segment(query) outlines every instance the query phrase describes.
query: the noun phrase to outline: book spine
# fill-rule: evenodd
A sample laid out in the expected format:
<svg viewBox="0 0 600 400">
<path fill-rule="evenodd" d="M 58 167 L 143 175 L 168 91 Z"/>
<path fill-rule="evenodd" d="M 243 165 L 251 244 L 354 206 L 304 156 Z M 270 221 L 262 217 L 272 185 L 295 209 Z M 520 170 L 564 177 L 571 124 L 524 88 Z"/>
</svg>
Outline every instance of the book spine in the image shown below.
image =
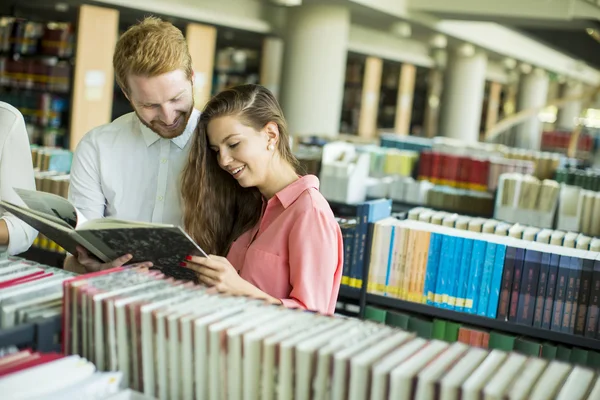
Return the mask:
<svg viewBox="0 0 600 400">
<path fill-rule="evenodd" d="M 551 254 L 550 260 L 550 264 L 548 272 L 548 280 L 546 292 L 546 296 L 544 302 L 544 308 L 542 320 L 542 328 L 550 330 L 552 319 L 552 313 L 554 304 L 554 300 L 557 286 L 558 269 L 560 257 L 558 254 Z"/>
<path fill-rule="evenodd" d="M 535 297 L 537 293 L 537 290 L 542 252 L 529 249 L 525 253 L 525 260 L 523 266 L 522 280 L 519 298 L 518 313 L 517 323 L 529 326 L 533 325 L 533 318 L 535 307 Z"/>
<path fill-rule="evenodd" d="M 481 275 L 485 254 L 486 242 L 479 240 L 475 240 L 473 246 L 473 255 L 469 269 L 469 282 L 464 311 L 467 313 L 474 314 L 477 309 L 477 302 L 479 294 Z"/>
<path fill-rule="evenodd" d="M 356 278 L 360 253 L 361 239 L 361 235 L 363 220 L 363 215 L 365 212 L 366 205 L 364 203 L 358 205 L 357 210 L 357 216 L 358 222 L 355 230 L 353 250 L 352 259 L 348 275 L 347 284 L 352 287 L 357 287 L 357 283 Z"/>
<path fill-rule="evenodd" d="M 567 333 L 571 333 L 571 323 L 573 312 L 576 302 L 577 294 L 576 292 L 579 285 L 581 269 L 581 259 L 577 257 L 571 256 L 570 259 L 570 271 L 569 273 L 564 306 L 563 316 L 561 326 L 561 331 Z"/>
<path fill-rule="evenodd" d="M 575 321 L 574 332 L 577 335 L 584 335 L 585 331 L 585 327 L 589 301 L 590 297 L 594 262 L 596 260 L 590 259 L 584 259 L 583 261 L 581 277 L 581 283 L 579 292 L 577 309 Z"/>
<path fill-rule="evenodd" d="M 544 309 L 544 303 L 546 295 L 547 286 L 548 280 L 548 274 L 551 258 L 551 254 L 544 252 L 542 255 L 540 267 L 539 279 L 536 298 L 535 299 L 535 308 L 533 322 L 533 327 L 541 328 L 542 324 Z"/>
<path fill-rule="evenodd" d="M 509 309 L 509 314 L 508 319 L 512 322 L 516 322 L 517 318 L 517 314 L 519 301 L 519 296 L 521 289 L 521 282 L 523 270 L 523 266 L 525 251 L 525 249 L 521 248 L 517 248 L 515 259 L 515 264 L 513 276 L 513 281 L 511 291 L 511 295 Z"/>
<path fill-rule="evenodd" d="M 460 267 L 460 273 L 457 285 L 456 311 L 464 312 L 465 307 L 465 303 L 468 286 L 470 267 L 470 262 L 472 257 L 473 243 L 473 239 L 465 239 L 463 245 L 463 250 L 461 262 Z"/>
<path fill-rule="evenodd" d="M 465 238 L 456 237 L 455 240 L 455 249 L 451 266 L 451 270 L 449 272 L 448 287 L 449 285 L 448 296 L 448 308 L 452 310 L 456 310 L 456 304 L 458 288 L 458 280 L 456 279 L 460 274 L 461 264 Z"/>
<path fill-rule="evenodd" d="M 506 245 L 498 244 L 496 248 L 495 262 L 494 265 L 490 289 L 490 296 L 488 302 L 487 317 L 495 319 L 497 314 L 498 306 L 500 295 L 500 290 L 502 283 L 503 272 L 505 261 L 507 247 Z"/>
<path fill-rule="evenodd" d="M 487 312 L 489 298 L 490 296 L 492 272 L 495 264 L 495 257 L 497 245 L 496 243 L 487 242 L 484 264 L 482 275 L 482 280 L 481 284 L 477 309 L 477 314 L 481 316 L 486 316 Z"/>
<path fill-rule="evenodd" d="M 591 292 L 589 302 L 589 308 L 587 314 L 587 318 L 585 332 L 586 337 L 598 338 L 598 321 L 600 313 L 600 260 L 595 260 L 594 264 L 594 268 L 591 281 Z"/>
<path fill-rule="evenodd" d="M 551 330 L 557 331 L 561 330 L 565 299 L 566 298 L 567 284 L 569 279 L 570 265 L 570 257 L 568 256 L 561 255 L 559 262 L 555 299 L 553 309 L 553 313 L 551 325 Z"/>
<path fill-rule="evenodd" d="M 513 277 L 515 266 L 516 248 L 508 245 L 506 251 L 501 286 L 497 314 L 496 318 L 504 321 L 508 320 L 510 301 L 512 291 Z"/>
<path fill-rule="evenodd" d="M 426 269 L 425 281 L 423 294 L 426 299 L 426 304 L 433 305 L 434 303 L 435 285 L 440 262 L 441 251 L 441 244 L 443 236 L 435 232 L 430 235 L 430 245 Z"/>
</svg>

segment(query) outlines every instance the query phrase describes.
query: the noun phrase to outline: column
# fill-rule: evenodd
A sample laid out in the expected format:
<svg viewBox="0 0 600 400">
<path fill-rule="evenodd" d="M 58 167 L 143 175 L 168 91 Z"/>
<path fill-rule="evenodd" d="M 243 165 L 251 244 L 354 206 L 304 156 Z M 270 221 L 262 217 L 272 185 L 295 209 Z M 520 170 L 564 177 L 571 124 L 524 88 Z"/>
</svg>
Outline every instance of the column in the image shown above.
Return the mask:
<svg viewBox="0 0 600 400">
<path fill-rule="evenodd" d="M 279 98 L 281 73 L 284 49 L 284 43 L 282 39 L 277 37 L 266 37 L 263 41 L 261 65 L 260 66 L 260 84 L 264 86 L 274 94 L 276 98 Z"/>
<path fill-rule="evenodd" d="M 521 111 L 536 109 L 545 106 L 547 98 L 549 83 L 549 77 L 545 70 L 537 68 L 527 74 L 522 75 L 519 87 L 518 100 L 518 110 Z M 536 112 L 535 114 L 516 126 L 516 142 L 518 147 L 529 149 L 539 150 L 541 141 L 541 136 L 543 125 Z"/>
<path fill-rule="evenodd" d="M 427 102 L 426 103 L 424 118 L 424 137 L 434 137 L 438 135 L 439 125 L 441 99 L 443 91 L 444 77 L 444 70 L 446 63 L 447 53 L 445 48 L 432 48 L 432 57 L 434 62 L 428 74 Z"/>
<path fill-rule="evenodd" d="M 344 5 L 321 4 L 317 2 L 303 5 L 289 10 L 281 94 L 281 103 L 288 122 L 291 134 L 300 135 L 324 134 L 330 136 L 338 136 L 341 117 L 350 19 L 350 9 Z"/>
<path fill-rule="evenodd" d="M 440 130 L 441 135 L 462 140 L 466 142 L 477 142 L 479 137 L 480 123 L 486 76 L 487 56 L 484 52 L 476 50 L 473 46 L 466 44 L 450 51 L 446 71 L 444 92 L 442 96 Z"/>
<path fill-rule="evenodd" d="M 556 125 L 556 128 L 561 130 L 572 131 L 575 127 L 582 110 L 582 100 L 573 100 L 568 103 L 558 110 Z M 581 82 L 568 81 L 562 86 L 560 98 L 583 96 L 584 87 Z"/>
<path fill-rule="evenodd" d="M 416 67 L 413 65 L 404 63 L 401 68 L 400 75 L 398 92 L 396 110 L 395 125 L 394 129 L 395 133 L 403 135 L 410 135 L 410 126 L 412 114 L 412 110 L 416 76 Z"/>
<path fill-rule="evenodd" d="M 188 23 L 186 30 L 186 39 L 191 55 L 194 73 L 194 96 L 195 108 L 202 110 L 209 99 L 211 95 L 215 56 L 216 38 L 217 32 L 215 27 L 196 23 Z"/>
<path fill-rule="evenodd" d="M 75 149 L 81 138 L 91 129 L 111 121 L 113 93 L 114 71 L 112 61 L 114 50 L 118 37 L 119 12 L 117 10 L 89 5 L 82 5 L 79 10 L 77 25 L 77 36 L 71 113 L 69 145 L 71 150 Z"/>
<path fill-rule="evenodd" d="M 497 82 L 491 82 L 487 108 L 486 117 L 485 127 L 486 131 L 492 128 L 497 122 L 500 109 L 500 100 L 502 88 L 501 84 Z"/>
<path fill-rule="evenodd" d="M 363 82 L 361 100 L 361 105 L 358 128 L 358 135 L 367 138 L 374 138 L 377 134 L 377 121 L 379 105 L 379 100 L 381 88 L 381 80 L 383 65 L 382 59 L 374 57 L 367 57 L 365 65 L 365 69 L 363 77 Z"/>
</svg>

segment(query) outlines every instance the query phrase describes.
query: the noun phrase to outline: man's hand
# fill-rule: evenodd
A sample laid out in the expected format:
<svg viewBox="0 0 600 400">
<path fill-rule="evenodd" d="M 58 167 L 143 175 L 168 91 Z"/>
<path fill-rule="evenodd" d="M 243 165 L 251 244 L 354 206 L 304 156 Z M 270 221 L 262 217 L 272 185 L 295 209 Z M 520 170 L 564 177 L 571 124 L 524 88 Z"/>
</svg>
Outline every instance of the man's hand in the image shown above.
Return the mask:
<svg viewBox="0 0 600 400">
<path fill-rule="evenodd" d="M 130 254 L 124 255 L 110 262 L 104 263 L 98 261 L 94 258 L 90 256 L 84 248 L 77 246 L 77 257 L 73 256 L 67 258 L 64 264 L 65 270 L 67 270 L 79 273 L 90 273 L 122 266 L 134 257 Z M 128 267 L 144 267 L 148 268 L 152 266 L 153 262 L 143 262 L 131 265 Z"/>
</svg>

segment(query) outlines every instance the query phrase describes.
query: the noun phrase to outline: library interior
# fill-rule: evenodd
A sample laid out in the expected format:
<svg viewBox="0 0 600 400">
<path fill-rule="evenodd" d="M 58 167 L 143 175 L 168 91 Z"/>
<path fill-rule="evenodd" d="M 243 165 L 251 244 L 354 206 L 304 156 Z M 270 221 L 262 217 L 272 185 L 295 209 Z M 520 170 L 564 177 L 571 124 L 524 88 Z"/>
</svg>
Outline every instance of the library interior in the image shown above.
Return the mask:
<svg viewBox="0 0 600 400">
<path fill-rule="evenodd" d="M 349 399 L 465 399 L 600 400 L 600 0 L 521 1 L 451 0 L 2 0 L 0 7 L 0 393 L 1 399 Z"/>
</svg>

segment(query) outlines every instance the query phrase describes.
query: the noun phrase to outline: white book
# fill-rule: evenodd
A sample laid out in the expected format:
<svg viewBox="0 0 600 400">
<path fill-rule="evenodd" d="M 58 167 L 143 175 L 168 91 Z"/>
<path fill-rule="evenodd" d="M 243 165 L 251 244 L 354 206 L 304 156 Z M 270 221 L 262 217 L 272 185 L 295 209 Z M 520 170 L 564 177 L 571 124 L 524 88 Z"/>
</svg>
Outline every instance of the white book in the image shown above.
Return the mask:
<svg viewBox="0 0 600 400">
<path fill-rule="evenodd" d="M 341 325 L 345 322 L 343 318 L 322 317 L 324 323 L 311 327 L 303 332 L 297 334 L 282 341 L 279 346 L 278 373 L 277 391 L 279 400 L 292 400 L 294 396 L 294 378 L 295 374 L 294 361 L 295 347 L 304 340 L 327 333 Z"/>
<path fill-rule="evenodd" d="M 597 379 L 586 400 L 595 400 L 600 399 L 600 379 Z"/>
<path fill-rule="evenodd" d="M 374 364 L 371 373 L 371 383 L 370 400 L 387 400 L 390 386 L 389 381 L 390 372 L 397 366 L 421 350 L 427 343 L 426 339 L 416 337 L 392 352 L 387 356 Z"/>
<path fill-rule="evenodd" d="M 431 364 L 427 366 L 418 374 L 418 379 L 415 400 L 428 400 L 435 397 L 436 388 L 436 384 L 442 376 L 446 375 L 448 371 L 455 363 L 469 348 L 469 346 L 460 342 L 455 342 L 436 359 Z"/>
<path fill-rule="evenodd" d="M 486 385 L 483 390 L 484 400 L 504 400 L 506 392 L 508 391 L 510 385 L 522 371 L 522 369 L 526 362 L 527 357 L 521 354 L 515 353 L 509 353 L 508 357 L 496 374 Z"/>
<path fill-rule="evenodd" d="M 346 332 L 357 329 L 361 324 L 359 320 L 355 319 L 342 320 L 342 323 L 337 327 L 303 341 L 296 346 L 295 355 L 295 400 L 309 400 L 312 398 L 313 386 L 313 382 L 316 372 L 316 353 L 320 347 L 333 340 L 338 340 Z"/>
<path fill-rule="evenodd" d="M 437 340 L 431 340 L 421 349 L 415 354 L 392 370 L 390 374 L 390 398 L 397 400 L 411 400 L 414 395 L 412 382 L 421 370 L 449 347 L 448 343 Z"/>
<path fill-rule="evenodd" d="M 534 387 L 529 397 L 529 400 L 547 400 L 554 399 L 557 395 L 557 393 L 562 386 L 572 369 L 572 365 L 564 362 L 554 361 L 550 363 L 541 376 Z"/>
<path fill-rule="evenodd" d="M 298 329 L 299 328 L 308 326 L 315 318 L 314 314 L 307 313 L 297 310 L 298 311 L 284 313 L 281 318 L 269 324 L 256 329 L 244 335 L 243 340 L 243 396 L 244 400 L 259 400 L 261 397 L 261 391 L 260 382 L 262 382 L 262 372 L 261 363 L 262 356 L 261 352 L 263 341 L 272 336 Z"/>
<path fill-rule="evenodd" d="M 355 355 L 374 345 L 380 341 L 392 336 L 397 331 L 391 329 L 378 332 L 368 336 L 359 341 L 355 342 L 348 346 L 340 349 L 333 353 L 333 376 L 329 379 L 331 380 L 329 392 L 325 395 L 327 399 L 340 400 L 346 400 L 348 393 L 348 377 L 349 362 L 350 358 Z M 327 349 L 322 349 L 324 357 L 327 359 Z"/>
<path fill-rule="evenodd" d="M 596 378 L 595 372 L 591 369 L 578 366 L 575 366 L 560 390 L 556 400 L 584 400 L 587 394 L 590 390 Z"/>
<path fill-rule="evenodd" d="M 334 376 L 331 372 L 334 354 L 350 349 L 354 351 L 357 347 L 362 348 L 365 342 L 370 343 L 375 343 L 379 340 L 389 335 L 393 332 L 392 328 L 384 325 L 365 321 L 360 326 L 341 335 L 334 341 L 332 341 L 317 350 L 316 360 L 316 370 L 315 377 L 313 381 L 313 400 L 327 400 L 331 399 Z"/>
<path fill-rule="evenodd" d="M 367 400 L 371 389 L 369 385 L 370 370 L 373 364 L 390 352 L 396 349 L 406 342 L 414 337 L 414 334 L 402 331 L 398 331 L 391 336 L 383 340 L 374 346 L 352 357 L 350 361 L 350 365 L 349 400 Z"/>
<path fill-rule="evenodd" d="M 508 353 L 498 350 L 492 350 L 481 364 L 462 385 L 462 400 L 479 400 L 484 386 L 494 375 L 506 359 Z"/>
</svg>

